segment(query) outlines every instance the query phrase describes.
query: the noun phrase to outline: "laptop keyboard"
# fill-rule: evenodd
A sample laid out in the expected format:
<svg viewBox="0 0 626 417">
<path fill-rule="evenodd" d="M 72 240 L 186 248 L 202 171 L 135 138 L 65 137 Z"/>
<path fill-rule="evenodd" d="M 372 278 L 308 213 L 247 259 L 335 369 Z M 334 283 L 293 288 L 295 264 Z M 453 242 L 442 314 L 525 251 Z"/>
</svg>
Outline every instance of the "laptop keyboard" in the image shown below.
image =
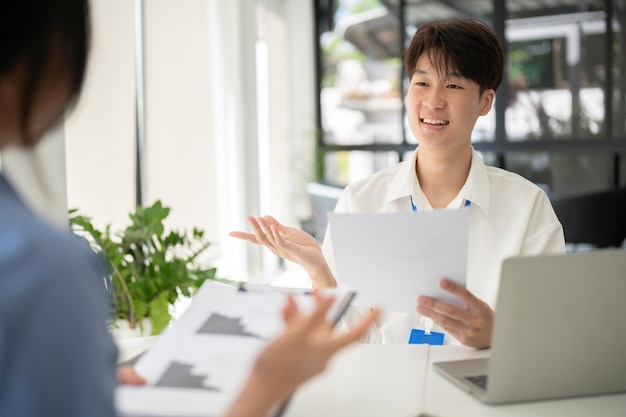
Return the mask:
<svg viewBox="0 0 626 417">
<path fill-rule="evenodd" d="M 469 376 L 464 378 L 468 380 L 478 386 L 484 390 L 486 390 L 487 387 L 488 377 L 487 375 L 479 375 L 475 376 Z"/>
</svg>

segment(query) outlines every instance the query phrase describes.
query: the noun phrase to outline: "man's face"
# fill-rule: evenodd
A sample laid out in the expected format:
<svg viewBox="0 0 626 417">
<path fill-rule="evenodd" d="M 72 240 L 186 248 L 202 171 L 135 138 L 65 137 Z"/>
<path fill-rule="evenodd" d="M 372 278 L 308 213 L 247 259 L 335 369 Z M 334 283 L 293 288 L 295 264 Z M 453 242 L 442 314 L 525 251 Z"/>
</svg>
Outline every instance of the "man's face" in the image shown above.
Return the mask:
<svg viewBox="0 0 626 417">
<path fill-rule="evenodd" d="M 409 125 L 413 134 L 421 146 L 437 148 L 445 148 L 469 145 L 472 131 L 478 117 L 487 114 L 491 108 L 495 93 L 490 88 L 479 95 L 480 87 L 476 82 L 463 77 L 453 71 L 441 78 L 431 63 L 428 55 L 424 54 L 418 60 L 416 66 L 406 98 Z"/>
</svg>

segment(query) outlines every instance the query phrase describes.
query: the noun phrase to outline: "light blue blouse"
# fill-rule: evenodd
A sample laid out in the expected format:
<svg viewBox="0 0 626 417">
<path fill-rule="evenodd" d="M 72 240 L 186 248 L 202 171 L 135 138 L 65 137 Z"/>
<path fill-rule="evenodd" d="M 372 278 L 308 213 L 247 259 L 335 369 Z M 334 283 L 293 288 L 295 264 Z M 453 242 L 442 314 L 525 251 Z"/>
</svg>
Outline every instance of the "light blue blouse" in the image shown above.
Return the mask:
<svg viewBox="0 0 626 417">
<path fill-rule="evenodd" d="M 20 417 L 24 416 L 111 417 L 115 415 L 114 400 L 117 350 L 106 327 L 109 304 L 103 278 L 103 268 L 97 257 L 77 238 L 48 224 L 33 213 L 21 200 L 6 180 L 0 174 L 0 416 Z"/>
</svg>

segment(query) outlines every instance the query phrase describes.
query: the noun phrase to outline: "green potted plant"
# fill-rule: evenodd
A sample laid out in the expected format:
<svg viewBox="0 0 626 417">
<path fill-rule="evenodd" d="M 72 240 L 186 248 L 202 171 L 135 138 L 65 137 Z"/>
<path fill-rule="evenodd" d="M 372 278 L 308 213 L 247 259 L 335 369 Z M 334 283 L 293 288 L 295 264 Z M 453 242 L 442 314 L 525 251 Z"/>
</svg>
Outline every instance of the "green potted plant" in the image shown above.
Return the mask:
<svg viewBox="0 0 626 417">
<path fill-rule="evenodd" d="M 131 222 L 122 232 L 113 233 L 109 224 L 102 231 L 95 227 L 90 218 L 79 214 L 77 209 L 70 210 L 70 225 L 73 232 L 87 239 L 94 250 L 101 255 L 108 269 L 106 280 L 111 298 L 114 319 L 127 320 L 129 329 L 142 328 L 146 318 L 151 324 L 151 335 L 159 334 L 171 321 L 171 306 L 182 296 L 190 297 L 207 279 L 215 279 L 216 267 L 202 268 L 197 259 L 211 244 L 206 239 L 202 230 L 195 228 L 190 232 L 173 230 L 167 231 L 163 223 L 171 210 L 158 201 L 148 207 L 137 207 L 136 212 L 129 215 Z"/>
</svg>

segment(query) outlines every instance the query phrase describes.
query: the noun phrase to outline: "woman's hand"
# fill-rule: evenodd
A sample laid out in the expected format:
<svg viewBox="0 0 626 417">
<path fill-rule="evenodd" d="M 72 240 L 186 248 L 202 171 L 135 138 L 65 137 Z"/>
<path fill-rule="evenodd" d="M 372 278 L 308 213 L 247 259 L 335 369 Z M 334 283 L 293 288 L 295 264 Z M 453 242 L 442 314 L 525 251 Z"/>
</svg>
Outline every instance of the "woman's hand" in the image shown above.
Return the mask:
<svg viewBox="0 0 626 417">
<path fill-rule="evenodd" d="M 330 358 L 338 351 L 361 337 L 375 320 L 379 313 L 375 310 L 357 325 L 344 333 L 333 333 L 333 327 L 326 319 L 326 315 L 334 299 L 315 294 L 317 307 L 310 316 L 302 315 L 293 299 L 289 297 L 283 313 L 286 324 L 284 332 L 266 346 L 257 357 L 252 371 L 244 387 L 226 417 L 264 416 L 271 408 L 287 398 L 298 386 L 324 370 Z"/>
<path fill-rule="evenodd" d="M 142 385 L 146 384 L 146 380 L 138 374 L 136 372 L 132 366 L 128 365 L 122 365 L 117 368 L 117 372 L 118 384 L 135 385 Z"/>
<path fill-rule="evenodd" d="M 323 288 L 336 286 L 335 280 L 323 255 L 320 245 L 311 235 L 302 230 L 282 225 L 274 218 L 268 215 L 261 217 L 247 217 L 254 233 L 249 233 L 238 231 L 231 232 L 230 236 L 244 240 L 251 243 L 263 245 L 269 249 L 276 255 L 302 266 L 311 277 L 314 288 Z"/>
</svg>

